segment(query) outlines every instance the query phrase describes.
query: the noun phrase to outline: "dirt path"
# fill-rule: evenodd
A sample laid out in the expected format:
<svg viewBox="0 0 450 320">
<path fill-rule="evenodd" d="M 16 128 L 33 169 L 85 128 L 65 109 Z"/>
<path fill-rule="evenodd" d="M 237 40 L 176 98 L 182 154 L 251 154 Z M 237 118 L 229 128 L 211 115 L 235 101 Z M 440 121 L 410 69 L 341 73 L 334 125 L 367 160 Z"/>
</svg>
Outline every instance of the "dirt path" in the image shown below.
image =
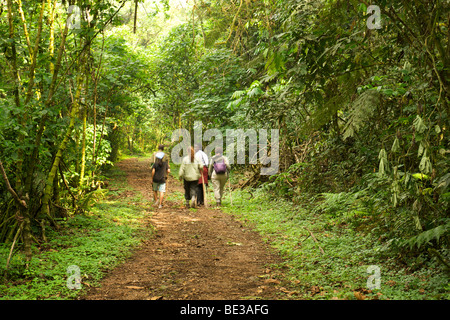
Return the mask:
<svg viewBox="0 0 450 320">
<path fill-rule="evenodd" d="M 187 299 L 191 300 L 202 299 L 206 300 L 217 299 L 286 299 L 283 288 L 277 278 L 277 271 L 270 268 L 270 264 L 280 260 L 261 239 L 257 233 L 247 229 L 231 216 L 219 210 L 210 208 L 190 209 L 183 209 L 184 202 L 167 201 L 163 209 L 151 208 L 151 223 L 156 229 L 156 233 L 141 246 L 130 259 L 109 273 L 98 288 L 92 288 L 83 299 L 95 300 L 102 299 Z M 142 192 L 147 200 L 151 200 L 150 178 L 147 161 L 140 161 L 136 159 L 127 159 L 118 164 L 119 168 L 126 173 L 128 185 L 137 191 Z M 170 177 L 168 192 L 183 191 L 181 183 Z"/>
</svg>

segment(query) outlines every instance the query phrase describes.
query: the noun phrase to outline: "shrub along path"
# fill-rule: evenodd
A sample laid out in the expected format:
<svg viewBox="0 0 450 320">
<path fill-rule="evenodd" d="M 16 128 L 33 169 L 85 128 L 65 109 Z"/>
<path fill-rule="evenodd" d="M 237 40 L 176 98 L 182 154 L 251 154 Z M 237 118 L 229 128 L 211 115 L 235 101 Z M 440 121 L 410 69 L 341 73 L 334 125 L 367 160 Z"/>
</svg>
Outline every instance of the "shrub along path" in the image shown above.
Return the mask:
<svg viewBox="0 0 450 320">
<path fill-rule="evenodd" d="M 96 300 L 109 299 L 220 299 L 288 299 L 287 291 L 280 280 L 280 270 L 271 266 L 281 260 L 256 232 L 248 229 L 230 215 L 214 208 L 185 209 L 181 182 L 170 176 L 168 186 L 168 198 L 163 209 L 159 209 L 152 205 L 149 162 L 132 158 L 121 161 L 118 166 L 126 174 L 127 184 L 137 192 L 141 192 L 148 201 L 150 206 L 151 222 L 156 231 L 151 238 L 146 240 L 127 261 L 108 273 L 99 287 L 91 288 L 82 299 Z"/>
</svg>

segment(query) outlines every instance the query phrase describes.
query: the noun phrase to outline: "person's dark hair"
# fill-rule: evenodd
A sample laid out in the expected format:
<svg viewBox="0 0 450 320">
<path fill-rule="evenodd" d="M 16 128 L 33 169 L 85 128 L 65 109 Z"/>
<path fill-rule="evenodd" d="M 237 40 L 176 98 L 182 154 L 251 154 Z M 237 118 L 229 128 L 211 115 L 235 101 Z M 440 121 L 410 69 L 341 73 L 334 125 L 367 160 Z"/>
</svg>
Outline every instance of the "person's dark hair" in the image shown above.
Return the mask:
<svg viewBox="0 0 450 320">
<path fill-rule="evenodd" d="M 162 166 L 163 164 L 163 160 L 160 158 L 156 157 L 155 162 L 155 168 L 158 168 Z"/>
<path fill-rule="evenodd" d="M 162 144 L 158 146 L 158 150 L 159 150 L 163 151 L 164 149 L 164 144 L 163 146 Z"/>
</svg>

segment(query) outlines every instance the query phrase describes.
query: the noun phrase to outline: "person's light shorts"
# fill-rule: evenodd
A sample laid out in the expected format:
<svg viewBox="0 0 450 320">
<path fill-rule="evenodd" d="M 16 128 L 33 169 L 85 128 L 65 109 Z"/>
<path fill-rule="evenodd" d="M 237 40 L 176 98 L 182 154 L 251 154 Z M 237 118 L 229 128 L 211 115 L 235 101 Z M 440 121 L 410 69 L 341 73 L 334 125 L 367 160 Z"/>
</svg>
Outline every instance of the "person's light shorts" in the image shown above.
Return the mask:
<svg viewBox="0 0 450 320">
<path fill-rule="evenodd" d="M 165 190 L 166 184 L 164 183 L 153 183 L 153 191 L 165 192 Z"/>
</svg>

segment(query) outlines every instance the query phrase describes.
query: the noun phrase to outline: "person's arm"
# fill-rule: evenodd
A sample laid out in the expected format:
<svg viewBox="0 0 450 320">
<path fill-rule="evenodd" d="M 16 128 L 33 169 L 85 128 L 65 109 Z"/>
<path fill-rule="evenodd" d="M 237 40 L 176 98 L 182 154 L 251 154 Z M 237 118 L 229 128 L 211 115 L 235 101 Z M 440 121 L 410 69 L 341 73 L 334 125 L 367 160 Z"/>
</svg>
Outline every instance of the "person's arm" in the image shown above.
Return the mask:
<svg viewBox="0 0 450 320">
<path fill-rule="evenodd" d="M 213 161 L 212 158 L 209 164 L 208 172 L 208 176 L 211 177 L 213 168 Z"/>
<path fill-rule="evenodd" d="M 227 157 L 223 156 L 224 161 L 226 165 L 228 171 L 231 171 L 231 167 L 229 163 L 229 159 Z"/>
<path fill-rule="evenodd" d="M 150 165 L 152 168 L 155 162 L 155 154 L 157 153 L 153 153 L 150 160 Z"/>
<path fill-rule="evenodd" d="M 202 151 L 202 159 L 206 167 L 208 167 L 209 161 L 208 157 L 206 153 Z"/>
<path fill-rule="evenodd" d="M 165 178 L 166 188 L 166 192 L 168 191 L 169 185 L 169 180 L 170 168 L 168 160 L 166 163 L 167 167 L 167 176 Z"/>
<path fill-rule="evenodd" d="M 155 173 L 155 168 L 152 168 L 152 180 L 153 182 L 153 178 Z"/>
</svg>

